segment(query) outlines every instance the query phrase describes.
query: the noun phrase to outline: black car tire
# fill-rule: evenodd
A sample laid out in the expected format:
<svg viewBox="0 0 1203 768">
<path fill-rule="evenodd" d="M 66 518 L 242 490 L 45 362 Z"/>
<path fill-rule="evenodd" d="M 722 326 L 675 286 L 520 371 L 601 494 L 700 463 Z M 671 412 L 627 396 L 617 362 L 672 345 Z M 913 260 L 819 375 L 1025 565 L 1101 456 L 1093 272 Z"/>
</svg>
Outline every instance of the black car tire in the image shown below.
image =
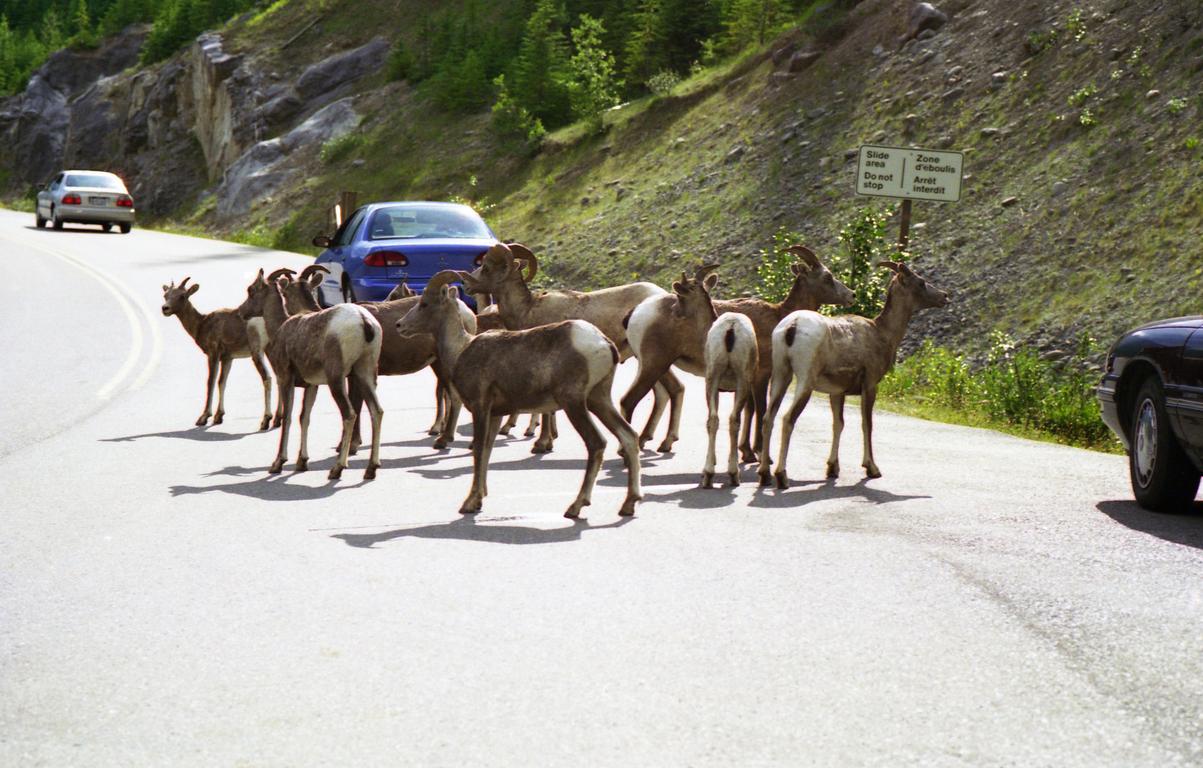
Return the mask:
<svg viewBox="0 0 1203 768">
<path fill-rule="evenodd" d="M 119 229 L 122 234 L 128 234 L 131 230 L 133 225 L 130 223 L 122 223 L 119 225 Z"/>
<path fill-rule="evenodd" d="M 101 225 L 103 231 L 107 233 L 112 230 L 113 224 L 111 223 L 105 223 Z"/>
<path fill-rule="evenodd" d="M 1148 378 L 1143 382 L 1133 403 L 1130 419 L 1131 441 L 1129 464 L 1131 483 L 1136 500 L 1140 506 L 1153 511 L 1170 512 L 1184 511 L 1190 507 L 1196 495 L 1200 481 L 1200 474 L 1191 463 L 1174 435 L 1165 406 L 1165 394 L 1157 378 Z"/>
<path fill-rule="evenodd" d="M 342 280 L 342 287 L 343 301 L 347 303 L 356 303 L 357 300 L 350 282 L 345 273 L 344 274 Z"/>
<path fill-rule="evenodd" d="M 63 222 L 58 216 L 52 207 L 51 212 L 53 229 L 58 230 L 63 230 Z"/>
<path fill-rule="evenodd" d="M 35 219 L 37 228 L 41 229 L 45 227 L 48 221 L 39 214 L 35 213 Z"/>
</svg>

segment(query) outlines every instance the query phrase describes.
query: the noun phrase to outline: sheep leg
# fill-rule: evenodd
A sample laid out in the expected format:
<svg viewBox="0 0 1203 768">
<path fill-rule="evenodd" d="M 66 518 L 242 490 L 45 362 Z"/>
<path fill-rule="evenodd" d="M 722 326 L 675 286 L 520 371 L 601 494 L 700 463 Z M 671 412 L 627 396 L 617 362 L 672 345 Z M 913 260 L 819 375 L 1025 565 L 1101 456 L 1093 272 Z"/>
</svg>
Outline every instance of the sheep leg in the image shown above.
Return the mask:
<svg viewBox="0 0 1203 768">
<path fill-rule="evenodd" d="M 268 471 L 272 474 L 277 474 L 281 472 L 286 459 L 288 441 L 295 390 L 295 386 L 290 376 L 284 375 L 277 372 L 278 394 L 282 417 L 278 450 L 276 458 Z"/>
<path fill-rule="evenodd" d="M 482 508 L 487 466 L 486 446 L 491 444 L 491 438 L 495 438 L 495 432 L 489 428 L 492 421 L 490 402 L 486 402 L 473 409 L 473 439 L 472 443 L 473 459 L 473 481 L 468 495 L 461 505 L 460 514 L 471 514 L 480 512 Z"/>
<path fill-rule="evenodd" d="M 654 433 L 670 401 L 668 391 L 661 382 L 656 382 L 652 389 L 653 399 L 653 404 L 647 420 L 640 436 L 640 446 L 654 438 Z"/>
<path fill-rule="evenodd" d="M 499 430 L 499 435 L 504 435 L 507 437 L 512 437 L 511 433 L 513 429 L 517 424 L 519 416 L 518 412 L 514 412 L 504 421 Z"/>
<path fill-rule="evenodd" d="M 440 436 L 433 442 L 433 447 L 441 450 L 446 448 L 454 439 L 462 404 L 457 395 L 448 387 L 445 391 L 446 404 L 444 410 L 445 416 L 442 430 Z"/>
<path fill-rule="evenodd" d="M 375 362 L 370 362 L 365 365 L 358 365 L 351 376 L 355 380 L 366 401 L 372 422 L 372 445 L 368 465 L 365 471 L 364 480 L 375 480 L 377 470 L 380 466 L 380 445 L 383 410 L 376 392 L 376 383 Z"/>
<path fill-rule="evenodd" d="M 555 433 L 554 410 L 541 414 L 542 420 L 540 433 L 538 438 L 532 447 L 530 452 L 533 454 L 542 454 L 552 452 L 554 443 Z"/>
<path fill-rule="evenodd" d="M 487 497 L 488 493 L 487 476 L 488 465 L 491 459 L 491 455 L 502 419 L 502 415 L 493 415 L 489 420 L 488 429 L 490 433 L 489 438 L 484 450 L 483 458 L 482 489 L 482 497 Z"/>
<path fill-rule="evenodd" d="M 272 403 L 271 388 L 272 382 L 270 373 L 267 368 L 262 352 L 258 351 L 250 356 L 258 374 L 260 375 L 264 391 L 264 413 L 259 426 L 259 430 L 263 431 L 270 428 L 272 419 Z"/>
<path fill-rule="evenodd" d="M 701 487 L 708 489 L 713 488 L 713 480 L 716 461 L 716 438 L 719 419 L 719 397 L 717 372 L 713 373 L 707 370 L 706 387 L 706 394 L 708 413 L 707 423 L 708 442 L 707 451 L 702 476 Z"/>
<path fill-rule="evenodd" d="M 564 410 L 570 421 L 585 443 L 587 455 L 587 464 L 584 478 L 577 497 L 564 513 L 566 518 L 578 518 L 582 508 L 591 504 L 591 495 L 596 478 L 602 463 L 605 442 L 592 419 L 585 404 L 565 399 L 561 401 Z"/>
<path fill-rule="evenodd" d="M 673 445 L 679 438 L 679 431 L 682 412 L 684 387 L 679 378 L 669 369 L 660 380 L 667 391 L 670 403 L 669 429 L 657 450 L 661 453 L 668 453 L 672 451 Z"/>
<path fill-rule="evenodd" d="M 628 475 L 628 492 L 619 512 L 620 516 L 633 516 L 635 502 L 642 499 L 640 472 L 639 452 L 637 448 L 638 438 L 631 425 L 623 419 L 611 400 L 612 374 L 600 382 L 590 393 L 587 403 L 588 409 L 599 418 L 608 431 L 615 435 L 623 449 L 624 460 Z"/>
<path fill-rule="evenodd" d="M 207 355 L 208 363 L 208 374 L 206 388 L 206 396 L 204 409 L 201 415 L 195 423 L 195 426 L 205 426 L 212 414 L 211 408 L 214 389 L 217 381 L 220 363 L 220 359 L 218 355 L 214 354 Z"/>
<path fill-rule="evenodd" d="M 524 437 L 530 437 L 534 436 L 540 422 L 540 415 L 536 413 L 532 413 L 527 426 L 524 432 Z"/>
<path fill-rule="evenodd" d="M 861 400 L 862 422 L 862 428 L 864 443 L 864 460 L 862 465 L 865 469 L 867 478 L 881 478 L 881 473 L 873 458 L 872 445 L 872 416 L 876 395 L 876 386 L 867 386 L 863 390 Z"/>
<path fill-rule="evenodd" d="M 348 394 L 353 420 L 351 440 L 349 448 L 350 455 L 356 455 L 362 444 L 361 416 L 364 397 L 358 382 L 352 378 L 348 382 Z"/>
<path fill-rule="evenodd" d="M 441 434 L 445 427 L 447 388 L 436 370 L 436 386 L 435 390 L 436 400 L 436 412 L 434 421 L 428 429 L 427 434 L 432 436 Z"/>
<path fill-rule="evenodd" d="M 840 470 L 839 461 L 839 446 L 844 425 L 844 418 L 843 413 L 845 402 L 845 394 L 830 394 L 829 398 L 832 412 L 832 444 L 827 463 L 826 477 L 833 479 L 838 478 Z"/>
<path fill-rule="evenodd" d="M 328 480 L 337 480 L 341 478 L 342 471 L 348 466 L 348 462 L 353 429 L 356 418 L 347 391 L 347 380 L 340 367 L 341 360 L 336 360 L 327 366 L 326 377 L 328 387 L 342 417 L 343 423 L 338 456 L 328 475 Z"/>
<path fill-rule="evenodd" d="M 300 445 L 295 467 L 296 472 L 306 471 L 309 457 L 307 446 L 307 437 L 311 413 L 317 394 L 317 386 L 306 386 L 304 390 L 299 420 L 300 428 Z"/>
<path fill-rule="evenodd" d="M 783 490 L 789 487 L 787 471 L 787 461 L 789 447 L 796 422 L 799 416 L 808 403 L 813 390 L 809 388 L 804 388 L 800 379 L 796 384 L 794 399 L 788 412 L 782 420 L 782 427 L 778 469 L 774 472 L 777 487 Z"/>
<path fill-rule="evenodd" d="M 762 435 L 766 409 L 769 384 L 769 379 L 754 381 L 751 393 L 751 397 L 745 406 L 745 421 L 740 446 L 741 457 L 744 462 L 749 463 L 756 462 L 763 446 Z M 753 419 L 756 423 L 753 431 Z"/>
<path fill-rule="evenodd" d="M 749 389 L 746 383 L 742 380 L 738 383 L 734 396 L 734 402 L 729 418 L 728 430 L 729 434 L 728 474 L 731 487 L 740 485 L 739 477 L 738 446 L 741 417 L 749 397 Z"/>
<path fill-rule="evenodd" d="M 228 379 L 232 365 L 233 356 L 222 356 L 220 360 L 221 364 L 217 390 L 218 390 L 218 398 L 217 409 L 214 415 L 213 424 L 216 425 L 223 423 L 225 414 L 224 403 L 224 396 Z"/>
<path fill-rule="evenodd" d="M 771 383 L 771 391 L 765 415 L 762 419 L 761 427 L 762 431 L 758 473 L 760 486 L 767 486 L 771 483 L 770 474 L 771 462 L 769 456 L 770 451 L 768 447 L 771 443 L 772 426 L 784 398 L 787 392 L 792 373 L 788 360 L 774 361 L 774 365 Z"/>
<path fill-rule="evenodd" d="M 620 411 L 623 419 L 630 423 L 635 409 L 642 400 L 662 379 L 671 366 L 671 361 L 664 362 L 649 355 L 639 360 L 639 370 L 635 380 L 620 401 Z M 639 437 L 640 450 L 652 438 L 654 429 L 663 410 L 663 405 L 661 402 L 658 413 L 655 405 L 647 423 Z"/>
</svg>

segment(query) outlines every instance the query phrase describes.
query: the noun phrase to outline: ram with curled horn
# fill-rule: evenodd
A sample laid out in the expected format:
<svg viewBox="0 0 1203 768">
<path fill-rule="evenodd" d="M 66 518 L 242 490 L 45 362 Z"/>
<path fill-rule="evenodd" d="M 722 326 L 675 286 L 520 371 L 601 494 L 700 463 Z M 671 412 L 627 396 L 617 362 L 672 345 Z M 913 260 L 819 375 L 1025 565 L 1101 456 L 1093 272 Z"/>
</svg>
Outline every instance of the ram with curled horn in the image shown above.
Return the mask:
<svg viewBox="0 0 1203 768">
<path fill-rule="evenodd" d="M 782 318 L 798 309 L 816 310 L 823 304 L 848 305 L 854 300 L 854 294 L 825 267 L 810 248 L 799 244 L 790 246 L 785 250 L 799 258 L 790 268 L 794 279 L 788 294 L 782 302 L 771 302 L 758 298 L 744 298 L 729 300 L 713 299 L 713 309 L 716 314 L 733 312 L 745 315 L 751 320 L 756 333 L 758 352 L 758 364 L 751 397 L 744 409 L 740 446 L 741 459 L 745 462 L 757 461 L 769 379 L 772 371 L 771 334 Z M 633 353 L 640 361 L 641 374 L 622 399 L 622 411 L 628 418 L 647 391 L 655 377 L 675 364 L 697 375 L 705 375 L 700 355 L 705 346 L 705 330 L 680 347 L 691 356 L 684 366 L 662 344 L 649 349 L 647 355 L 652 358 L 645 363 L 642 347 L 632 342 Z M 670 419 L 670 424 L 659 450 L 668 450 L 678 437 L 679 419 Z M 644 442 L 651 438 L 662 409 L 655 409 L 640 438 Z M 639 319 L 640 323 L 654 323 L 658 314 L 646 311 Z M 632 314 L 630 335 L 649 335 L 645 329 L 635 330 L 636 318 Z M 757 428 L 752 430 L 754 416 Z"/>
<path fill-rule="evenodd" d="M 588 292 L 569 290 L 532 291 L 527 280 L 537 274 L 539 263 L 532 251 L 520 243 L 499 244 L 490 247 L 477 271 L 461 274 L 465 286 L 470 292 L 491 294 L 497 305 L 502 324 L 509 330 L 522 330 L 571 319 L 583 320 L 598 328 L 616 347 L 622 361 L 632 354 L 624 321 L 633 309 L 646 298 L 667 295 L 665 290 L 649 282 L 639 282 Z M 656 383 L 657 408 L 662 409 L 669 398 L 679 404 L 683 386 L 671 371 L 666 371 L 662 379 Z M 543 418 L 541 435 L 532 448 L 532 453 L 544 453 L 552 450 L 554 423 L 553 418 Z"/>
<path fill-rule="evenodd" d="M 591 501 L 592 490 L 602 462 L 605 441 L 594 422 L 594 415 L 621 442 L 628 472 L 627 495 L 618 514 L 631 515 L 641 495 L 636 435 L 614 406 L 611 392 L 614 372 L 620 358 L 614 344 L 596 327 L 582 320 L 567 320 L 516 331 L 503 330 L 472 335 L 458 318 L 458 290 L 449 284 L 462 275 L 443 271 L 428 284 L 418 305 L 396 323 L 398 334 L 434 334 L 442 362 L 448 366 L 453 389 L 473 416 L 473 483 L 459 512 L 467 514 L 481 511 L 487 490 L 487 465 L 503 417 L 512 413 L 564 411 L 585 443 L 588 455 L 583 483 L 577 496 L 564 515 L 574 519 Z"/>
<path fill-rule="evenodd" d="M 190 284 L 190 277 L 185 277 L 178 286 L 173 283 L 162 286 L 164 298 L 162 311 L 165 316 L 177 316 L 185 330 L 205 355 L 208 363 L 205 403 L 201 416 L 195 421 L 196 426 L 205 426 L 211 417 L 215 425 L 224 422 L 224 396 L 233 359 L 249 357 L 261 379 L 264 395 L 264 408 L 259 427 L 263 431 L 273 426 L 272 398 L 272 378 L 265 355 L 268 338 L 262 322 L 246 321 L 241 318 L 237 308 L 220 309 L 203 314 L 192 305 L 191 298 L 199 289 L 199 284 Z M 266 286 L 265 272 L 261 268 L 247 290 L 249 294 L 258 285 Z M 278 406 L 274 416 L 274 426 L 279 426 L 282 413 Z M 217 391 L 216 411 L 211 410 L 215 386 Z"/>
</svg>

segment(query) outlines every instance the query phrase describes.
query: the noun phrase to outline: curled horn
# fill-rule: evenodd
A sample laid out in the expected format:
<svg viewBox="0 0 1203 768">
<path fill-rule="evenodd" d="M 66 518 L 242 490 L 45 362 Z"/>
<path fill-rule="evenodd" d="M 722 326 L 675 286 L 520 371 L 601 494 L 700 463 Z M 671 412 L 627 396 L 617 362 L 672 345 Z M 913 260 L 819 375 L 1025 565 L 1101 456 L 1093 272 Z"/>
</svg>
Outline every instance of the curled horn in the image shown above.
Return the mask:
<svg viewBox="0 0 1203 768">
<path fill-rule="evenodd" d="M 526 272 L 524 275 L 524 280 L 529 283 L 538 272 L 538 262 L 537 258 L 531 250 L 523 244 L 514 242 L 508 244 L 508 247 L 514 255 L 515 259 L 520 259 L 526 263 Z"/>
<path fill-rule="evenodd" d="M 509 247 L 501 243 L 497 243 L 489 248 L 482 261 L 482 264 L 496 261 L 499 259 L 508 265 L 513 260 L 513 255 Z"/>
<path fill-rule="evenodd" d="M 822 266 L 813 251 L 804 245 L 797 244 L 788 247 L 786 251 L 794 254 L 812 268 L 817 268 Z"/>
<path fill-rule="evenodd" d="M 280 268 L 269 274 L 266 278 L 266 282 L 271 283 L 281 276 L 286 276 L 290 278 L 296 274 L 294 270 L 287 268 Z"/>
<path fill-rule="evenodd" d="M 460 273 L 453 270 L 442 270 L 434 275 L 429 281 L 422 292 L 423 298 L 432 298 L 442 287 L 461 279 Z"/>
<path fill-rule="evenodd" d="M 322 265 L 314 264 L 305 267 L 302 271 L 297 279 L 300 281 L 304 281 L 313 274 L 319 272 L 330 274 L 330 270 Z"/>
<path fill-rule="evenodd" d="M 716 264 L 704 264 L 698 267 L 695 271 L 694 279 L 699 283 L 702 283 L 708 276 L 712 272 L 720 268 L 720 264 L 714 263 Z"/>
<path fill-rule="evenodd" d="M 189 277 L 185 277 L 181 282 L 178 287 L 180 289 L 184 289 L 189 281 L 190 279 L 190 275 Z"/>
<path fill-rule="evenodd" d="M 877 266 L 889 269 L 895 273 L 899 272 L 903 265 L 901 263 L 892 261 L 882 261 L 878 262 Z"/>
</svg>

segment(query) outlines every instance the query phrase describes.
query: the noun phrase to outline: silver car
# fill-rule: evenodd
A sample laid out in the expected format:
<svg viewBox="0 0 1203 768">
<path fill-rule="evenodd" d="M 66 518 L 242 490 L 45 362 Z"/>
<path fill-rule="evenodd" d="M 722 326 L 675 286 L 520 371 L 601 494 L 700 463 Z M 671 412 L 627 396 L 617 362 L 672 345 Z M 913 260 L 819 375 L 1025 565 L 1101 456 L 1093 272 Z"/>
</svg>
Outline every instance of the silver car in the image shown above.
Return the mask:
<svg viewBox="0 0 1203 768">
<path fill-rule="evenodd" d="M 107 233 L 116 225 L 123 234 L 132 229 L 135 217 L 134 202 L 123 181 L 114 174 L 102 171 L 68 170 L 60 173 L 37 195 L 36 224 L 40 229 L 50 222 L 55 229 L 62 229 L 65 223 L 99 224 Z"/>
</svg>

